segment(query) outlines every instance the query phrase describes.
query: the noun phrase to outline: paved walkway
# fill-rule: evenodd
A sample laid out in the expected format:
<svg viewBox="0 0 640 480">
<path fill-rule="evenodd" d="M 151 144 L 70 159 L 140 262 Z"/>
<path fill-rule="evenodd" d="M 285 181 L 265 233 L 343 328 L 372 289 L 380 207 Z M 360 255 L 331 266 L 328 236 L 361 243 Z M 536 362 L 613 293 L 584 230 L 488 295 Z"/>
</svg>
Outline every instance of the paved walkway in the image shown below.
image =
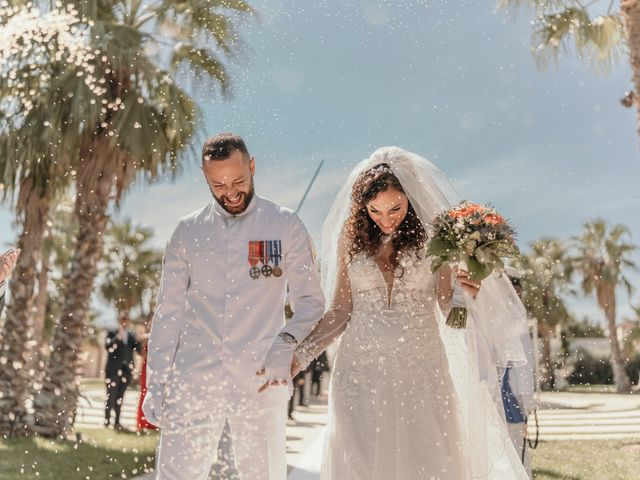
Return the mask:
<svg viewBox="0 0 640 480">
<path fill-rule="evenodd" d="M 106 388 L 100 388 L 93 385 L 89 387 L 81 387 L 81 396 L 79 400 L 78 412 L 76 418 L 76 427 L 89 428 L 103 428 L 105 401 L 106 403 Z M 126 391 L 121 412 L 121 423 L 126 429 L 136 430 L 136 420 L 139 390 L 133 387 Z M 111 421 L 114 422 L 114 414 L 112 411 L 111 416 Z"/>
<path fill-rule="evenodd" d="M 319 478 L 319 467 L 321 458 L 323 434 L 327 409 L 327 395 L 325 391 L 320 397 L 311 398 L 309 406 L 303 407 L 298 407 L 294 413 L 295 421 L 289 421 L 287 427 L 287 460 L 289 468 L 289 480 L 310 480 Z M 104 390 L 95 386 L 82 388 L 82 395 L 79 402 L 78 414 L 76 418 L 76 426 L 83 428 L 103 428 L 104 408 L 106 394 Z M 139 392 L 133 388 L 126 392 L 121 413 L 121 424 L 126 428 L 135 430 L 137 406 Z M 136 480 L 153 480 L 153 474 L 147 474 L 136 478 Z M 211 478 L 218 478 L 214 474 Z"/>
<path fill-rule="evenodd" d="M 540 440 L 550 441 L 569 440 L 601 440 L 634 439 L 640 438 L 640 394 L 621 395 L 610 393 L 598 394 L 594 393 L 541 392 L 538 400 L 539 408 L 538 412 Z M 532 439 L 535 435 L 535 424 L 534 419 L 530 417 L 529 428 L 529 435 Z"/>
<path fill-rule="evenodd" d="M 326 394 L 313 400 L 308 407 L 299 407 L 294 414 L 295 421 L 289 421 L 287 427 L 287 444 L 288 480 L 318 480 L 319 476 L 322 450 L 324 426 L 327 411 L 326 400 Z M 153 480 L 155 476 L 151 473 L 136 478 L 135 480 Z M 211 479 L 218 479 L 222 478 L 212 473 Z M 227 476 L 224 480 L 237 480 Z"/>
<path fill-rule="evenodd" d="M 640 394 L 622 395 L 614 394 L 551 392 L 543 392 L 538 395 L 538 403 L 539 437 L 541 441 L 586 440 L 640 439 Z M 290 421 L 287 427 L 287 459 L 289 467 L 288 480 L 318 480 L 327 407 L 326 402 L 327 398 L 326 394 L 312 400 L 311 406 L 298 408 L 294 415 L 296 420 Z M 76 424 L 85 428 L 102 428 L 104 391 L 96 388 L 84 389 Z M 134 429 L 138 395 L 136 391 L 126 393 L 121 421 L 125 427 Z M 536 431 L 534 419 L 530 418 L 529 437 L 534 438 Z M 153 478 L 151 474 L 138 478 L 148 480 Z"/>
</svg>

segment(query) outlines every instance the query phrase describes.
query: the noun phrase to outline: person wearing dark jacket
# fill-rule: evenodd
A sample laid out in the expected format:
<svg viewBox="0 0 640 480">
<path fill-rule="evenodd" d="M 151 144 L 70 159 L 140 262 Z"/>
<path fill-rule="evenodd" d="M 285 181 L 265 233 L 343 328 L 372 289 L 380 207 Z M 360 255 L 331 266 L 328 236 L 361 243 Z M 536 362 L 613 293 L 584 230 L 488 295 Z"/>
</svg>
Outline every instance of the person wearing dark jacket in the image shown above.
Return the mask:
<svg viewBox="0 0 640 480">
<path fill-rule="evenodd" d="M 143 348 L 134 334 L 128 327 L 128 318 L 123 316 L 120 320 L 119 328 L 108 332 L 105 344 L 108 353 L 105 371 L 105 380 L 107 391 L 107 399 L 105 411 L 105 427 L 110 425 L 111 410 L 115 411 L 114 429 L 123 430 L 120 421 L 121 409 L 124 395 L 132 377 L 134 351 L 141 353 Z"/>
<path fill-rule="evenodd" d="M 7 280 L 15 267 L 20 251 L 19 249 L 12 249 L 0 255 L 0 313 L 1 315 L 5 305 L 5 297 Z"/>
<path fill-rule="evenodd" d="M 327 355 L 325 351 L 317 358 L 312 361 L 309 368 L 311 372 L 311 392 L 314 396 L 318 397 L 321 393 L 321 385 L 322 377 L 323 373 L 329 371 L 329 364 Z"/>
</svg>

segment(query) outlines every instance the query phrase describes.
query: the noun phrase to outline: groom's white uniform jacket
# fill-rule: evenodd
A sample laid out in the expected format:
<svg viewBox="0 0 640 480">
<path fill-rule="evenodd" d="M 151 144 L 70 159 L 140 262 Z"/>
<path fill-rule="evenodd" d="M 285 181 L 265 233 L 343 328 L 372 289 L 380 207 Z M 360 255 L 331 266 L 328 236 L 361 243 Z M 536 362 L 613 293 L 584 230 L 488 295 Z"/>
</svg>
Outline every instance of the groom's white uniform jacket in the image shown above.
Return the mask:
<svg viewBox="0 0 640 480">
<path fill-rule="evenodd" d="M 308 335 L 325 310 L 312 241 L 302 222 L 295 213 L 255 195 L 246 211 L 234 216 L 225 211 L 214 201 L 203 208 L 181 219 L 166 248 L 157 308 L 153 319 L 148 352 L 148 383 L 165 384 L 165 413 L 177 414 L 187 408 L 237 412 L 280 406 L 289 398 L 287 387 L 271 388 L 261 395 L 256 392 L 265 379 L 256 376 L 275 337 L 282 331 L 290 333 L 300 342 Z M 261 252 L 263 256 L 252 261 L 259 270 L 266 265 L 280 274 L 250 276 L 251 259 Z M 287 286 L 294 317 L 285 327 L 284 309 Z"/>
</svg>

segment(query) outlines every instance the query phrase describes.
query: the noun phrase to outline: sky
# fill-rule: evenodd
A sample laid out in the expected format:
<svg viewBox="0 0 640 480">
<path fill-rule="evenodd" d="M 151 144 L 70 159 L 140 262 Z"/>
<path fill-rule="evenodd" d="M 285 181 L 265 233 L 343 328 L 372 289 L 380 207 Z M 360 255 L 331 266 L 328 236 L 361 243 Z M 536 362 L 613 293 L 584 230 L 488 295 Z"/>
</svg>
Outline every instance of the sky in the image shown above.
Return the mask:
<svg viewBox="0 0 640 480">
<path fill-rule="evenodd" d="M 197 86 L 194 93 L 203 111 L 200 133 L 193 146 L 197 153 L 205 136 L 231 130 L 243 136 L 257 161 L 256 193 L 295 209 L 321 159 L 325 163 L 300 214 L 316 241 L 332 199 L 351 168 L 380 146 L 396 145 L 428 158 L 449 175 L 462 197 L 493 205 L 515 225 L 521 247 L 540 237 L 568 238 L 580 233 L 584 221 L 599 217 L 629 226 L 635 241 L 640 242 L 639 140 L 635 110 L 623 108 L 618 101 L 630 87 L 631 72 L 624 60 L 607 75 L 595 74 L 570 54 L 543 72 L 537 68 L 530 52 L 531 16 L 524 11 L 509 17 L 490 1 L 356 0 L 301 2 L 293 0 L 259 0 L 251 2 L 259 14 L 239 27 L 247 48 L 231 64 L 232 96 L 226 100 L 204 85 Z M 175 182 L 165 178 L 153 185 L 135 184 L 114 216 L 154 227 L 157 247 L 163 247 L 179 218 L 209 202 L 211 198 L 194 155 Z M 8 206 L 0 206 L 0 244 L 14 243 L 16 234 Z M 602 317 L 593 299 L 571 299 L 571 309 L 578 316 Z M 629 313 L 627 298 L 621 299 L 621 317 Z"/>
</svg>

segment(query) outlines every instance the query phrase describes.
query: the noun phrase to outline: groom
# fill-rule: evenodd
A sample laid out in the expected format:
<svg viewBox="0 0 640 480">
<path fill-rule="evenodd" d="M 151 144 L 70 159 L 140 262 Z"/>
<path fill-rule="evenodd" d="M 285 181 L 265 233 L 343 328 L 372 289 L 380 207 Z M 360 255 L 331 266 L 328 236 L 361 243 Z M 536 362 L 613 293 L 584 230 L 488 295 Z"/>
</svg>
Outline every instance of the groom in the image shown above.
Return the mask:
<svg viewBox="0 0 640 480">
<path fill-rule="evenodd" d="M 153 318 L 148 351 L 148 391 L 142 408 L 149 422 L 162 426 L 157 462 L 157 480 L 205 480 L 214 461 L 218 443 L 225 421 L 229 423 L 238 473 L 242 480 L 286 480 L 286 434 L 287 402 L 291 385 L 291 361 L 296 344 L 307 336 L 323 313 L 324 299 L 320 286 L 311 239 L 304 226 L 295 213 L 254 194 L 255 163 L 241 137 L 225 132 L 207 140 L 202 150 L 202 171 L 215 200 L 180 220 L 166 249 L 157 309 Z M 294 318 L 285 325 L 284 306 L 288 287 Z M 267 381 L 272 385 L 285 385 L 259 394 L 258 390 Z"/>
</svg>

